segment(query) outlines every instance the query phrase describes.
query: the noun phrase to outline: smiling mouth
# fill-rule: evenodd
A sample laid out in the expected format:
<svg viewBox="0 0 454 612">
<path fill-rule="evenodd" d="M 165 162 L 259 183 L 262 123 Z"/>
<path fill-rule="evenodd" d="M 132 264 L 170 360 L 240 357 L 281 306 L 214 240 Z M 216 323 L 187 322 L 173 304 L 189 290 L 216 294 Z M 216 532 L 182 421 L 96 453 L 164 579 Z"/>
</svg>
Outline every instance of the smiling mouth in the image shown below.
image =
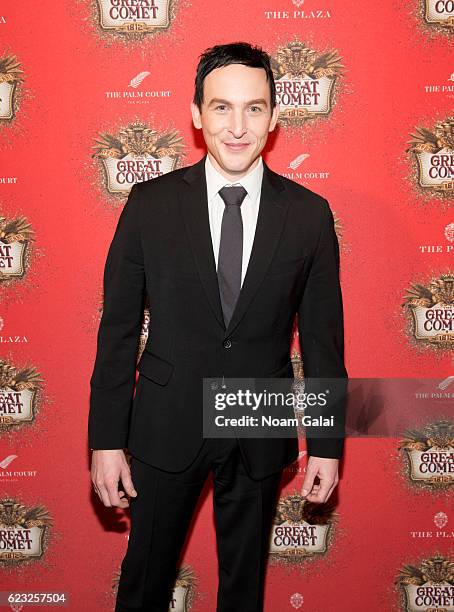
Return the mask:
<svg viewBox="0 0 454 612">
<path fill-rule="evenodd" d="M 224 141 L 224 145 L 226 145 L 229 149 L 234 150 L 242 150 L 248 146 L 249 146 L 249 143 L 225 143 Z"/>
</svg>

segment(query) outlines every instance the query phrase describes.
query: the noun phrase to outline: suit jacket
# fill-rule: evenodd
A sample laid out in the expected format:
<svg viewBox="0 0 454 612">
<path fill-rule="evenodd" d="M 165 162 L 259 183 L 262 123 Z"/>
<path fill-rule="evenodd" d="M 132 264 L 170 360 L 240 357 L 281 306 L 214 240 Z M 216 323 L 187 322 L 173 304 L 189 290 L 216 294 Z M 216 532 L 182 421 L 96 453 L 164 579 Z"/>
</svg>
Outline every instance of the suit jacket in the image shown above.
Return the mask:
<svg viewBox="0 0 454 612">
<path fill-rule="evenodd" d="M 134 456 L 154 466 L 173 472 L 185 469 L 195 458 L 204 440 L 201 427 L 203 377 L 293 377 L 290 350 L 293 324 L 296 312 L 305 377 L 348 377 L 344 362 L 343 309 L 339 275 L 339 249 L 332 212 L 327 201 L 312 191 L 274 172 L 265 164 L 255 237 L 247 271 L 234 313 L 226 330 L 223 318 L 209 224 L 204 157 L 195 164 L 134 185 L 122 211 L 107 256 L 104 272 L 104 305 L 97 338 L 97 353 L 90 382 L 89 443 L 92 449 L 119 449 L 127 447 Z M 276 472 L 296 460 L 298 453 L 297 435 L 286 438 L 239 439 L 242 456 L 250 477 L 259 479 Z M 307 437 L 308 455 L 341 458 L 343 450 L 343 438 Z M 138 346 L 146 294 L 150 300 L 150 321 L 147 341 L 137 367 Z M 135 396 L 136 365 L 139 373 Z"/>
</svg>

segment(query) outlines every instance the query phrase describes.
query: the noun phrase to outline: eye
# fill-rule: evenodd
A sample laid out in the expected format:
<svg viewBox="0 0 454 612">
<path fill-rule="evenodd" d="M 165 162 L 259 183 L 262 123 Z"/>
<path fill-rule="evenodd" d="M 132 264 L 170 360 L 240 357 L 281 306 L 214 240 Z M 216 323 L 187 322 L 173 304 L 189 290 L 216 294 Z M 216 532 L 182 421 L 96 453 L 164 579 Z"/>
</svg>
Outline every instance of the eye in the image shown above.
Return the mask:
<svg viewBox="0 0 454 612">
<path fill-rule="evenodd" d="M 224 105 L 219 105 L 215 107 L 215 110 L 224 109 L 227 107 Z"/>
<path fill-rule="evenodd" d="M 261 107 L 254 105 L 249 108 L 253 109 L 257 109 L 259 113 L 261 111 Z"/>
</svg>

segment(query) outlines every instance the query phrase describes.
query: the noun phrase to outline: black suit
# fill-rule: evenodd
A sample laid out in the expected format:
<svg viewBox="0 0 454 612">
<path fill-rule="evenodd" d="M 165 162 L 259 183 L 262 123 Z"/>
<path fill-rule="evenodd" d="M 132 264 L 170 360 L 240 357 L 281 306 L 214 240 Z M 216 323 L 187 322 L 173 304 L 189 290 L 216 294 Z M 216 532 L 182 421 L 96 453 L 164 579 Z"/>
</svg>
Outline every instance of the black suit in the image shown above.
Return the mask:
<svg viewBox="0 0 454 612">
<path fill-rule="evenodd" d="M 344 361 L 342 296 L 339 281 L 339 252 L 332 214 L 327 201 L 304 187 L 273 172 L 265 163 L 259 212 L 252 253 L 237 305 L 227 330 L 223 320 L 209 226 L 204 166 L 205 156 L 196 164 L 135 185 L 121 214 L 106 262 L 104 280 L 104 307 L 98 335 L 96 360 L 92 377 L 89 425 L 90 448 L 109 449 L 128 447 L 132 454 L 146 462 L 170 471 L 183 470 L 196 455 L 203 440 L 200 430 L 200 416 L 202 408 L 201 381 L 202 377 L 240 377 L 293 376 L 289 348 L 293 321 L 296 311 L 305 377 L 347 377 Z M 277 471 L 297 459 L 297 439 L 240 439 L 240 447 L 250 475 L 258 479 Z M 139 376 L 136 396 L 133 401 L 137 352 L 145 292 L 150 296 L 150 328 L 146 347 L 138 364 Z M 309 455 L 340 458 L 343 450 L 343 439 L 307 438 Z"/>
<path fill-rule="evenodd" d="M 306 188 L 275 173 L 265 164 L 255 237 L 247 271 L 234 313 L 227 329 L 224 325 L 209 224 L 204 157 L 196 164 L 135 185 L 121 214 L 106 262 L 104 280 L 104 307 L 98 335 L 97 353 L 91 383 L 89 442 L 93 449 L 120 449 L 127 446 L 135 459 L 156 469 L 175 473 L 185 470 L 198 455 L 204 441 L 201 428 L 202 377 L 291 377 L 290 343 L 294 316 L 298 313 L 298 325 L 305 377 L 345 377 L 342 299 L 339 281 L 339 250 L 331 211 L 326 200 Z M 298 457 L 298 439 L 290 438 L 238 439 L 241 456 L 249 478 L 259 480 L 277 475 Z M 307 438 L 308 452 L 313 456 L 340 458 L 343 450 L 343 439 Z M 146 292 L 150 299 L 150 324 L 147 344 L 138 365 L 139 376 L 136 394 L 133 400 L 138 343 Z"/>
</svg>

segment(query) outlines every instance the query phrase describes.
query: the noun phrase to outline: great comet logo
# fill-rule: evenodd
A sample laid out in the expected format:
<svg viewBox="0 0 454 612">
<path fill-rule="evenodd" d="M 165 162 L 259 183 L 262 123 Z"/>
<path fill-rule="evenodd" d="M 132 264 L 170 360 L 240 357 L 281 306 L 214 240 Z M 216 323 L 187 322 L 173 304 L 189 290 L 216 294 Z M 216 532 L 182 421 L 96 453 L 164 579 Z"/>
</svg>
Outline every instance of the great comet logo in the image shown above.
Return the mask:
<svg viewBox="0 0 454 612">
<path fill-rule="evenodd" d="M 0 215 L 0 286 L 8 286 L 16 280 L 23 278 L 29 263 L 30 247 L 31 243 L 34 239 L 34 233 L 30 223 L 28 223 L 26 217 L 22 216 L 12 219 Z"/>
<path fill-rule="evenodd" d="M 330 502 L 323 504 L 312 503 L 304 499 L 298 492 L 294 492 L 280 499 L 278 503 L 270 540 L 270 558 L 288 564 L 300 563 L 310 557 L 326 553 L 332 538 L 332 531 L 335 515 L 334 508 Z"/>
<path fill-rule="evenodd" d="M 334 90 L 336 79 L 342 75 L 342 69 L 341 58 L 336 50 L 320 54 L 306 46 L 304 42 L 295 40 L 290 42 L 284 47 L 279 48 L 275 57 L 271 57 L 271 64 L 274 76 L 276 89 L 276 96 L 281 108 L 279 120 L 284 126 L 300 126 L 309 120 L 321 116 L 328 116 L 331 112 L 334 101 Z"/>
<path fill-rule="evenodd" d="M 146 35 L 151 35 L 168 30 L 175 17 L 176 0 L 92 0 L 96 5 L 98 22 L 102 32 L 131 39 L 143 39 Z"/>
<path fill-rule="evenodd" d="M 13 498 L 5 497 L 0 500 L 0 566 L 16 566 L 20 564 L 32 562 L 42 557 L 47 547 L 49 538 L 49 529 L 52 523 L 51 518 L 46 508 L 42 505 L 28 507 Z"/>
<path fill-rule="evenodd" d="M 405 296 L 402 306 L 412 314 L 413 326 L 411 333 L 414 340 L 419 344 L 442 350 L 451 350 L 454 346 L 454 274 L 449 272 L 431 280 L 427 286 L 419 283 L 413 283 Z"/>
<path fill-rule="evenodd" d="M 454 0 L 420 0 L 421 6 L 421 10 L 425 23 L 432 27 L 435 26 L 450 31 L 454 31 Z"/>
<path fill-rule="evenodd" d="M 118 136 L 103 131 L 95 141 L 96 145 L 92 148 L 97 150 L 92 156 L 100 161 L 104 170 L 105 187 L 110 194 L 126 197 L 134 183 L 151 179 L 176 169 L 184 153 L 183 148 L 182 138 L 175 129 L 160 133 L 143 123 L 136 121 L 119 130 Z"/>
<path fill-rule="evenodd" d="M 34 422 L 36 416 L 43 380 L 40 376 L 39 372 L 32 366 L 21 369 L 15 367 L 9 362 L 5 360 L 0 360 L 0 433 L 8 431 L 25 425 Z"/>
<path fill-rule="evenodd" d="M 15 55 L 4 55 L 0 60 L 0 123 L 12 121 L 18 109 L 17 90 L 18 86 L 23 80 L 21 66 Z"/>
<path fill-rule="evenodd" d="M 453 599 L 454 581 L 454 564 L 449 558 L 436 553 L 433 557 L 423 559 L 419 566 L 405 564 L 400 571 L 395 581 L 401 593 L 401 609 L 407 612 L 427 612 L 436 610 L 450 612 L 454 611 Z"/>
<path fill-rule="evenodd" d="M 425 486 L 438 490 L 453 487 L 454 483 L 454 422 L 446 420 L 440 420 L 425 426 L 423 430 L 414 429 L 405 431 L 404 436 L 399 448 L 405 451 L 407 460 L 408 473 L 410 481 L 416 485 Z"/>
<path fill-rule="evenodd" d="M 452 198 L 454 191 L 454 117 L 449 117 L 445 120 L 437 122 L 432 130 L 422 127 L 416 127 L 409 142 L 410 146 L 406 151 L 413 157 L 416 182 L 422 192 L 427 192 L 431 195 L 437 195 Z"/>
</svg>

